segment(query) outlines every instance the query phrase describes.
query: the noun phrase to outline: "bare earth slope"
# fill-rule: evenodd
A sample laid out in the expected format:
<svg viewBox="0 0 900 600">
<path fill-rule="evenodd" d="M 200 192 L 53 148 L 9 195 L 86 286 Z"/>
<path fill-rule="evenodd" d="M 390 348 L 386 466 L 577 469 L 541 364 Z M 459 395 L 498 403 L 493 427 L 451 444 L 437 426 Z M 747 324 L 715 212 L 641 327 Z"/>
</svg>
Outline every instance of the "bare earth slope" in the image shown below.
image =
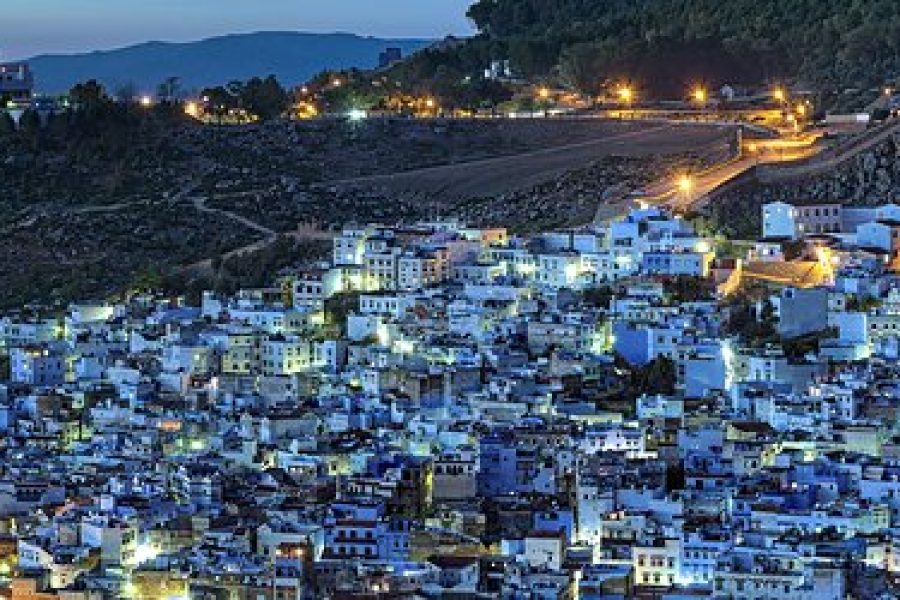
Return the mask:
<svg viewBox="0 0 900 600">
<path fill-rule="evenodd" d="M 433 167 L 404 172 L 345 180 L 338 183 L 355 187 L 381 187 L 396 193 L 410 192 L 428 194 L 433 200 L 456 201 L 477 197 L 496 196 L 532 187 L 609 156 L 631 157 L 662 156 L 687 152 L 710 153 L 727 150 L 731 131 L 728 127 L 675 124 L 607 122 L 593 125 L 596 129 L 596 138 L 589 140 L 526 152 L 516 155 L 486 159 L 474 162 Z"/>
<path fill-rule="evenodd" d="M 266 268 L 278 268 L 309 258 L 326 244 L 327 233 L 349 222 L 393 222 L 454 215 L 476 224 L 504 225 L 520 232 L 588 222 L 610 189 L 644 185 L 674 170 L 714 160 L 726 153 L 731 131 L 723 127 L 576 119 L 438 121 L 390 119 L 353 123 L 343 121 L 281 122 L 243 127 L 208 127 L 155 112 L 55 120 L 45 129 L 0 134 L 0 180 L 5 181 L 0 210 L 0 305 L 15 306 L 31 301 L 63 303 L 72 298 L 115 293 L 139 281 L 151 282 L 199 263 L 213 285 L 241 285 L 264 280 L 268 273 L 252 268 L 255 259 L 266 258 Z"/>
</svg>

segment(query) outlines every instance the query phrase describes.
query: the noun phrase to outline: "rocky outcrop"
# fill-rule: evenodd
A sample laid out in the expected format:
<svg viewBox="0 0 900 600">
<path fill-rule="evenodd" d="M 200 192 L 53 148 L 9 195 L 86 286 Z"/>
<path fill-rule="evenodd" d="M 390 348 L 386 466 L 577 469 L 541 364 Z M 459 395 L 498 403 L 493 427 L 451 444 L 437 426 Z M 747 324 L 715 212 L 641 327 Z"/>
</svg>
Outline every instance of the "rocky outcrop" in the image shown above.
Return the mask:
<svg viewBox="0 0 900 600">
<path fill-rule="evenodd" d="M 893 134 L 879 144 L 861 152 L 825 175 L 812 176 L 782 183 L 763 184 L 749 183 L 717 197 L 707 209 L 707 215 L 711 220 L 711 227 L 723 234 L 732 237 L 752 238 L 760 234 L 760 213 L 762 204 L 775 201 L 813 203 L 829 203 L 836 202 L 860 206 L 873 206 L 891 202 L 900 202 L 900 132 Z"/>
</svg>

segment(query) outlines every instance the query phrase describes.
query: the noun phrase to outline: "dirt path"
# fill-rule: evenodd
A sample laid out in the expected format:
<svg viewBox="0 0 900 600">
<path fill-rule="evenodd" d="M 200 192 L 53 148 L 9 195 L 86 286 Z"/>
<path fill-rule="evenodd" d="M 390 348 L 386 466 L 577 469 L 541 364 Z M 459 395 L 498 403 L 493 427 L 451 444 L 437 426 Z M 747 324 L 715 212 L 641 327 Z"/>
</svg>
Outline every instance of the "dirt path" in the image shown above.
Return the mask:
<svg viewBox="0 0 900 600">
<path fill-rule="evenodd" d="M 206 196 L 196 196 L 192 198 L 192 204 L 197 211 L 202 213 L 222 216 L 258 233 L 262 234 L 269 242 L 273 241 L 277 235 L 276 231 L 270 228 L 264 226 L 246 217 L 224 209 L 212 208 L 206 205 Z"/>
</svg>

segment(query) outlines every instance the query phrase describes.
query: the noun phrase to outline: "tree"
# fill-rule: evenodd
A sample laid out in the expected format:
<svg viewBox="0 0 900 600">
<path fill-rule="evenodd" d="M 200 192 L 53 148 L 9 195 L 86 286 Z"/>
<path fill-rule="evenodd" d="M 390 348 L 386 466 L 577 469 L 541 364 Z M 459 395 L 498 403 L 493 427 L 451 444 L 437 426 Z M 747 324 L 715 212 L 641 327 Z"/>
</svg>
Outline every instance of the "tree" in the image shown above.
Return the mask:
<svg viewBox="0 0 900 600">
<path fill-rule="evenodd" d="M 8 134 L 14 132 L 16 128 L 15 123 L 12 118 L 8 113 L 0 111 L 0 136 Z"/>
<path fill-rule="evenodd" d="M 33 149 L 37 149 L 41 146 L 42 132 L 42 126 L 40 117 L 37 111 L 29 109 L 24 112 L 19 121 L 19 128 L 25 138 Z"/>
<path fill-rule="evenodd" d="M 459 57 L 476 55 L 475 50 L 488 49 L 509 59 L 526 75 L 548 75 L 560 66 L 565 79 L 577 88 L 590 92 L 598 79 L 626 75 L 639 81 L 650 94 L 681 94 L 691 81 L 704 80 L 713 84 L 737 81 L 763 81 L 786 76 L 822 87 L 840 90 L 849 86 L 880 86 L 900 72 L 900 23 L 895 0 L 845 0 L 789 2 L 782 0 L 543 0 L 477 0 L 467 13 L 482 33 L 449 52 Z"/>
<path fill-rule="evenodd" d="M 594 44 L 578 44 L 563 50 L 560 59 L 560 70 L 563 80 L 570 86 L 584 93 L 598 93 L 603 76 L 600 64 L 598 47 Z"/>
<path fill-rule="evenodd" d="M 85 82 L 76 84 L 69 92 L 69 97 L 71 102 L 78 107 L 87 111 L 93 111 L 107 104 L 109 99 L 105 89 L 98 81 L 92 79 Z"/>
<path fill-rule="evenodd" d="M 714 289 L 711 281 L 700 277 L 681 275 L 664 281 L 664 286 L 666 293 L 673 297 L 671 298 L 678 302 L 694 302 L 713 299 Z"/>
<path fill-rule="evenodd" d="M 592 306 L 606 310 L 610 310 L 611 304 L 615 297 L 615 291 L 609 286 L 603 286 L 599 287 L 587 289 L 583 293 L 583 301 Z"/>
<path fill-rule="evenodd" d="M 239 98 L 235 95 L 228 88 L 221 86 L 208 88 L 202 90 L 201 95 L 208 108 L 209 112 L 217 118 L 220 123 L 230 110 L 237 108 L 239 104 Z"/>
<path fill-rule="evenodd" d="M 638 395 L 644 394 L 651 395 L 661 394 L 668 395 L 675 393 L 675 383 L 677 379 L 677 372 L 675 364 L 671 359 L 665 356 L 660 356 L 644 366 L 632 371 L 632 385 Z"/>
<path fill-rule="evenodd" d="M 728 316 L 724 326 L 725 333 L 738 336 L 744 342 L 754 346 L 777 340 L 776 321 L 774 307 L 768 299 L 763 300 L 758 317 L 755 304 L 750 297 L 737 297 L 727 309 Z"/>
<path fill-rule="evenodd" d="M 115 89 L 115 97 L 118 101 L 126 103 L 132 103 L 137 96 L 137 90 L 136 85 L 132 82 L 127 82 Z"/>
<path fill-rule="evenodd" d="M 166 102 L 172 102 L 178 99 L 181 86 L 179 77 L 175 76 L 171 76 L 167 78 L 157 86 L 157 97 Z"/>
<path fill-rule="evenodd" d="M 334 295 L 325 301 L 324 308 L 326 319 L 326 323 L 331 326 L 344 330 L 346 326 L 347 315 L 359 309 L 359 293 L 355 292 L 347 292 Z"/>
<path fill-rule="evenodd" d="M 278 117 L 285 112 L 289 104 L 290 96 L 273 75 L 263 79 L 255 77 L 246 82 L 241 91 L 240 97 L 242 106 L 247 110 L 256 115 L 262 120 L 270 120 Z"/>
</svg>

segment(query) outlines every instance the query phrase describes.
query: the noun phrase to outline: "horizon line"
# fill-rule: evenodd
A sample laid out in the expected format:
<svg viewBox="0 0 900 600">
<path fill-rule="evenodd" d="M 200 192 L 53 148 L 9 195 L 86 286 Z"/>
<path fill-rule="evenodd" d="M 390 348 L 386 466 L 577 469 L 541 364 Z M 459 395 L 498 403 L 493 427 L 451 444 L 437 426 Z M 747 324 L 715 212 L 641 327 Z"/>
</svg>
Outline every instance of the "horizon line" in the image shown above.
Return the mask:
<svg viewBox="0 0 900 600">
<path fill-rule="evenodd" d="M 4 58 L 0 53 L 0 62 L 27 62 L 31 60 L 48 57 L 67 57 L 84 56 L 121 51 L 153 44 L 170 45 L 174 46 L 196 44 L 224 38 L 271 34 L 289 34 L 317 36 L 346 36 L 364 39 L 371 39 L 402 42 L 434 42 L 450 38 L 464 39 L 471 35 L 449 33 L 442 36 L 386 36 L 351 32 L 339 30 L 318 32 L 306 30 L 274 30 L 262 29 L 242 32 L 238 31 L 182 40 L 174 39 L 152 39 L 103 48 L 63 51 L 51 51 L 23 56 Z"/>
</svg>

